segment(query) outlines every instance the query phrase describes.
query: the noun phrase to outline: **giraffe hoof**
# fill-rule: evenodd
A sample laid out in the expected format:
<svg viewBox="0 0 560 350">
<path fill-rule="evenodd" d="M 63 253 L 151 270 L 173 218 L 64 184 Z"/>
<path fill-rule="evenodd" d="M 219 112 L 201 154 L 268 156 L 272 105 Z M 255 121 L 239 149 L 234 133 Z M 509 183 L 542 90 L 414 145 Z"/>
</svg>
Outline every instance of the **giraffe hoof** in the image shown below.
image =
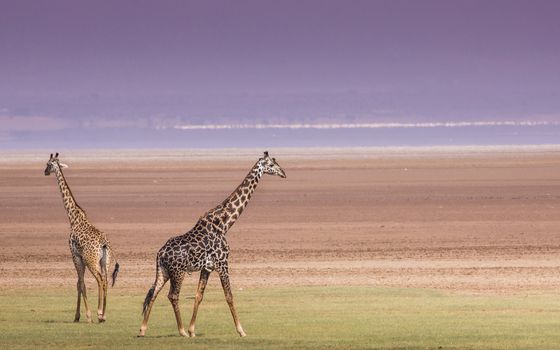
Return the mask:
<svg viewBox="0 0 560 350">
<path fill-rule="evenodd" d="M 193 338 L 197 336 L 196 335 L 194 331 L 193 332 L 189 331 L 189 337 Z"/>
<path fill-rule="evenodd" d="M 182 337 L 186 337 L 188 336 L 184 329 L 180 329 L 182 330 L 179 330 L 179 332 Z"/>
</svg>

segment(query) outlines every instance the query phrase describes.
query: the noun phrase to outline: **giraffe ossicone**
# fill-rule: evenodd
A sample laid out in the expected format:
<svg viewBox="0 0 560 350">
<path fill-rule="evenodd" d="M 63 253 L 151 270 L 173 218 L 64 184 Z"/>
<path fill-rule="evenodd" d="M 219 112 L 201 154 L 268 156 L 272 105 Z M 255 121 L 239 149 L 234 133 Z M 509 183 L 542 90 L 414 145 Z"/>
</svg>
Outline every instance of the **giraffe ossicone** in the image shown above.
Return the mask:
<svg viewBox="0 0 560 350">
<path fill-rule="evenodd" d="M 285 178 L 286 174 L 277 162 L 265 151 L 263 156 L 256 162 L 242 182 L 223 202 L 200 217 L 198 221 L 192 229 L 182 235 L 169 239 L 157 253 L 156 262 L 156 279 L 146 296 L 143 307 L 143 320 L 140 331 L 139 336 L 144 336 L 146 331 L 151 310 L 156 297 L 169 279 L 171 285 L 168 296 L 175 314 L 178 329 L 180 336 L 187 336 L 183 324 L 179 308 L 179 295 L 185 274 L 200 270 L 200 276 L 194 303 L 193 313 L 188 330 L 188 336 L 195 337 L 195 324 L 199 305 L 202 301 L 207 282 L 211 272 L 216 271 L 219 275 L 226 299 L 237 331 L 241 337 L 246 335 L 242 327 L 236 312 L 230 285 L 228 267 L 229 247 L 226 240 L 226 234 L 239 217 L 248 203 L 261 178 L 265 174 L 273 175 Z"/>
</svg>

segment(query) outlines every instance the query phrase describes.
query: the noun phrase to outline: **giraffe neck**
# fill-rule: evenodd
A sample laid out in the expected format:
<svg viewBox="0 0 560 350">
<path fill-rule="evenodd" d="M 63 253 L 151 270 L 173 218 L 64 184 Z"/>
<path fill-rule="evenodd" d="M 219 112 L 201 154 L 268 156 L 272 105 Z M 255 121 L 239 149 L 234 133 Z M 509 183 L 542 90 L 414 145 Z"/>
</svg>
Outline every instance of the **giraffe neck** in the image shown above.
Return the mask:
<svg viewBox="0 0 560 350">
<path fill-rule="evenodd" d="M 258 161 L 253 167 L 238 187 L 218 206 L 209 212 L 210 217 L 206 216 L 213 222 L 215 226 L 219 227 L 224 235 L 229 230 L 239 217 L 248 203 L 259 181 L 263 174 L 264 168 L 261 161 Z"/>
<path fill-rule="evenodd" d="M 79 206 L 76 202 L 70 189 L 67 183 L 60 166 L 56 166 L 55 169 L 57 180 L 62 197 L 64 206 L 67 212 L 71 227 L 73 227 L 84 220 L 86 217 L 85 213 Z"/>
</svg>

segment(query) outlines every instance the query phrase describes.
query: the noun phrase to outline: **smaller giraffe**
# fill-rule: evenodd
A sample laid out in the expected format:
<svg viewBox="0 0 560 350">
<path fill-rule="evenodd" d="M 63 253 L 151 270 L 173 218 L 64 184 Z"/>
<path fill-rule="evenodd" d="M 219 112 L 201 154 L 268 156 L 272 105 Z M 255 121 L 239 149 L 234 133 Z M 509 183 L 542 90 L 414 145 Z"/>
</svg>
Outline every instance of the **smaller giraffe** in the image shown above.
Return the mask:
<svg viewBox="0 0 560 350">
<path fill-rule="evenodd" d="M 203 215 L 191 230 L 182 235 L 169 239 L 162 248 L 158 251 L 156 261 L 156 278 L 152 287 L 147 293 L 143 307 L 144 318 L 141 327 L 139 336 L 144 336 L 153 304 L 162 288 L 169 279 L 171 284 L 168 296 L 174 311 L 179 332 L 181 336 L 187 336 L 180 314 L 179 305 L 179 294 L 185 274 L 200 270 L 200 276 L 192 316 L 188 330 L 190 338 L 195 336 L 195 324 L 198 308 L 203 298 L 204 292 L 210 273 L 215 269 L 220 278 L 224 293 L 238 333 L 242 338 L 246 335 L 238 318 L 234 305 L 229 279 L 228 264 L 229 248 L 225 235 L 239 217 L 248 203 L 259 181 L 263 174 L 275 175 L 285 178 L 285 173 L 278 163 L 265 152 L 263 157 L 257 161 L 240 185 L 220 204 Z"/>
<path fill-rule="evenodd" d="M 78 322 L 80 318 L 80 308 L 82 295 L 86 312 L 87 321 L 91 323 L 91 313 L 87 302 L 86 287 L 84 277 L 86 266 L 96 279 L 98 286 L 98 309 L 97 314 L 99 322 L 104 322 L 106 318 L 107 286 L 108 267 L 111 261 L 115 260 L 115 266 L 112 275 L 112 286 L 114 286 L 119 269 L 119 265 L 109 242 L 104 233 L 100 231 L 88 221 L 84 210 L 77 204 L 62 172 L 62 168 L 67 168 L 67 165 L 59 162 L 57 152 L 55 156 L 51 154 L 45 170 L 45 176 L 55 173 L 66 211 L 70 222 L 71 230 L 69 244 L 72 257 L 78 275 L 77 290 L 77 304 L 74 322 Z"/>
</svg>

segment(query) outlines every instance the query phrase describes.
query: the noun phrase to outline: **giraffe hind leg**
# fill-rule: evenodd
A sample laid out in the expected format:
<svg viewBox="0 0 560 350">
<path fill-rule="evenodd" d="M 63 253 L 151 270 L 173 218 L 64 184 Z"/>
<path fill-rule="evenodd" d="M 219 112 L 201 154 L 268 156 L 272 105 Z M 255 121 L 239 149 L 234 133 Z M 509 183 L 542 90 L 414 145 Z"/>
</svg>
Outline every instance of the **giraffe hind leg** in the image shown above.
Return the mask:
<svg viewBox="0 0 560 350">
<path fill-rule="evenodd" d="M 98 299 L 97 316 L 99 322 L 104 322 L 103 315 L 104 286 L 104 282 L 103 269 L 104 265 L 106 265 L 103 256 L 103 249 L 101 255 L 98 260 L 93 260 L 88 263 L 88 268 L 96 280 L 98 288 Z"/>
<path fill-rule="evenodd" d="M 99 322 L 105 322 L 106 320 L 106 307 L 107 301 L 108 287 L 108 283 L 107 272 L 105 271 L 103 272 L 102 273 L 102 294 L 103 292 L 101 315 Z"/>
<path fill-rule="evenodd" d="M 143 306 L 143 314 L 144 318 L 140 330 L 139 337 L 143 337 L 147 329 L 147 326 L 152 307 L 159 293 L 169 278 L 165 272 L 158 266 L 156 266 L 156 279 L 153 285 L 148 292 L 145 299 Z"/>
<path fill-rule="evenodd" d="M 94 271 L 93 274 L 96 280 L 98 287 L 98 305 L 97 312 L 98 320 L 99 322 L 103 322 L 102 315 L 103 315 L 102 311 L 103 295 L 103 279 L 102 275 L 100 271 Z"/>
<path fill-rule="evenodd" d="M 108 269 L 109 259 L 107 249 L 108 249 L 105 244 L 102 248 L 102 258 L 100 259 L 100 263 L 102 278 L 102 293 L 103 291 L 101 318 L 98 320 L 103 323 L 106 319 L 106 309 L 108 289 Z"/>
</svg>

